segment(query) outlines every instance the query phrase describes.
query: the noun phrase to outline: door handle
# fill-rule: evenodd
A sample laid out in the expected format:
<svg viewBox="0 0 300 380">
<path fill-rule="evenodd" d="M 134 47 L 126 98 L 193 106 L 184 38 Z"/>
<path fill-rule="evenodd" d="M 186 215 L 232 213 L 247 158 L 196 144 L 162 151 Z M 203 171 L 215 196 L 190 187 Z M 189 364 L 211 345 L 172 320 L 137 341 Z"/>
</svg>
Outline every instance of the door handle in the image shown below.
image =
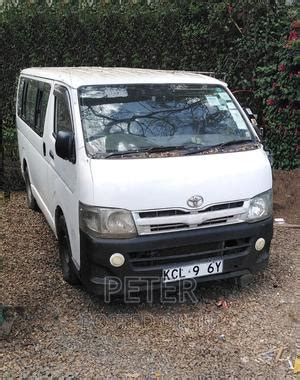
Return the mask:
<svg viewBox="0 0 300 380">
<path fill-rule="evenodd" d="M 44 141 L 43 144 L 43 155 L 46 156 L 46 145 Z"/>
<path fill-rule="evenodd" d="M 52 151 L 50 149 L 49 154 L 49 156 L 53 159 L 54 159 L 54 155 Z"/>
</svg>

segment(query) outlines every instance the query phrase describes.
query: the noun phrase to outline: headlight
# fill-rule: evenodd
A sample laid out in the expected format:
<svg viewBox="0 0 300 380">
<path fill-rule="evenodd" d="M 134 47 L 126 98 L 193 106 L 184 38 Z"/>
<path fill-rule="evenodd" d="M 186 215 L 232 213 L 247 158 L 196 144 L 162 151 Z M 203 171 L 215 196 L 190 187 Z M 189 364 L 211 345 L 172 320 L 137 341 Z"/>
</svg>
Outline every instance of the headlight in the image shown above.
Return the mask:
<svg viewBox="0 0 300 380">
<path fill-rule="evenodd" d="M 110 238 L 130 238 L 136 236 L 136 228 L 130 211 L 121 209 L 105 208 L 83 205 L 85 204 L 79 203 L 79 211 L 80 227 L 83 231 L 88 233 L 95 237 Z"/>
<path fill-rule="evenodd" d="M 254 197 L 250 200 L 250 205 L 248 215 L 248 220 L 249 222 L 253 222 L 259 220 L 264 219 L 272 215 L 272 189 L 269 190 Z"/>
</svg>

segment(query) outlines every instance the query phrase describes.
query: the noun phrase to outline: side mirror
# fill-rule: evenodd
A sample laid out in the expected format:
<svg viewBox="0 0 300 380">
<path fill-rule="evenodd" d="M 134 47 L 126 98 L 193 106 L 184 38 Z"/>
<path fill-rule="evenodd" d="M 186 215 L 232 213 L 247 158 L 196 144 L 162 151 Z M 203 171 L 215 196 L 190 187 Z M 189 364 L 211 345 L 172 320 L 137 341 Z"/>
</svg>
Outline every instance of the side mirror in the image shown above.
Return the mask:
<svg viewBox="0 0 300 380">
<path fill-rule="evenodd" d="M 63 159 L 68 160 L 73 163 L 75 163 L 76 159 L 75 152 L 75 143 L 74 136 L 73 132 L 67 131 L 59 131 L 56 136 L 56 140 L 55 145 L 56 154 Z"/>
</svg>

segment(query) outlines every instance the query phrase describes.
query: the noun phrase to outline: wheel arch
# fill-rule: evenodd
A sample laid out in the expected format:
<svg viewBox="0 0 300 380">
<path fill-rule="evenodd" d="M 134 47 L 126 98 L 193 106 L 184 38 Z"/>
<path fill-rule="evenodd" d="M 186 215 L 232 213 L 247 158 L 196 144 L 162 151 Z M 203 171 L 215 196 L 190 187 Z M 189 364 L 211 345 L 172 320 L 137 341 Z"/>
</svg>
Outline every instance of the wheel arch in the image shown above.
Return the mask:
<svg viewBox="0 0 300 380">
<path fill-rule="evenodd" d="M 25 173 L 26 169 L 28 172 L 28 166 L 26 158 L 23 158 L 21 167 L 22 171 L 23 178 L 25 178 Z"/>
<path fill-rule="evenodd" d="M 58 238 L 59 232 L 59 227 L 58 222 L 60 217 L 63 216 L 65 220 L 64 214 L 62 209 L 58 204 L 55 210 L 55 223 L 56 235 Z"/>
<path fill-rule="evenodd" d="M 27 166 L 27 162 L 25 158 L 23 158 L 23 164 L 22 167 L 24 172 L 26 170 L 28 165 Z"/>
</svg>

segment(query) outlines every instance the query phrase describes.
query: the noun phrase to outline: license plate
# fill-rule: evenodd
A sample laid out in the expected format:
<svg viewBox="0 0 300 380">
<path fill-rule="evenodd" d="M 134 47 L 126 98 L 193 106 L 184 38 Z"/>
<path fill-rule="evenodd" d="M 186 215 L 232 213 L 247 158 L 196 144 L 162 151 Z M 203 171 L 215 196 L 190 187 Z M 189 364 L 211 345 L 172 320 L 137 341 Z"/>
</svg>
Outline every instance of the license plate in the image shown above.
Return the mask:
<svg viewBox="0 0 300 380">
<path fill-rule="evenodd" d="M 163 269 L 163 282 L 168 282 L 182 280 L 186 279 L 218 274 L 223 272 L 223 260 L 213 260 L 207 262 L 196 264 L 181 266 L 174 267 L 167 269 Z"/>
</svg>

